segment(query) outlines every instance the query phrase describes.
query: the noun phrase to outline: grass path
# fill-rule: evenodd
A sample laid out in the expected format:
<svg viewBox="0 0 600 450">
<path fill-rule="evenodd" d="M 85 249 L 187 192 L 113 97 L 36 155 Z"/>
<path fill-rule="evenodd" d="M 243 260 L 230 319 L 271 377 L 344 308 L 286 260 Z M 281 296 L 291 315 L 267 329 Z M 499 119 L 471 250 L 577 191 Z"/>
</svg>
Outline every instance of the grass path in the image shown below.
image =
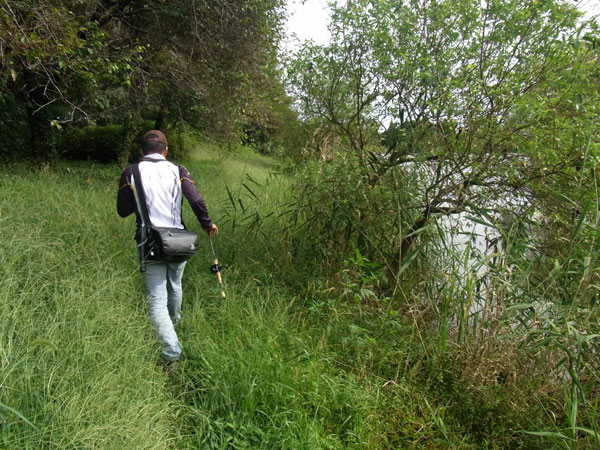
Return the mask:
<svg viewBox="0 0 600 450">
<path fill-rule="evenodd" d="M 235 266 L 226 275 L 228 299 L 219 299 L 214 276 L 209 273 L 210 257 L 206 240 L 203 250 L 190 262 L 184 281 L 184 321 L 180 332 L 185 354 L 181 374 L 165 375 L 156 364 L 158 351 L 145 311 L 132 238 L 134 220 L 121 220 L 115 212 L 115 196 L 120 167 L 64 162 L 38 171 L 22 166 L 5 167 L 0 173 L 0 220 L 2 227 L 0 254 L 1 291 L 0 296 L 0 448 L 159 448 L 338 448 L 357 441 L 356 428 L 362 426 L 354 398 L 365 397 L 352 382 L 330 372 L 293 314 L 289 293 L 278 291 L 278 286 L 243 276 Z M 216 244 L 224 262 L 235 259 L 235 253 L 252 246 L 238 232 L 232 233 L 235 218 L 224 210 L 230 202 L 227 192 L 264 185 L 274 168 L 272 162 L 247 153 L 228 158 L 214 150 L 193 154 L 187 165 L 206 199 L 215 222 L 224 224 Z M 184 213 L 191 228 L 196 229 L 189 208 Z M 330 407 L 332 398 L 339 398 L 335 408 Z"/>
</svg>

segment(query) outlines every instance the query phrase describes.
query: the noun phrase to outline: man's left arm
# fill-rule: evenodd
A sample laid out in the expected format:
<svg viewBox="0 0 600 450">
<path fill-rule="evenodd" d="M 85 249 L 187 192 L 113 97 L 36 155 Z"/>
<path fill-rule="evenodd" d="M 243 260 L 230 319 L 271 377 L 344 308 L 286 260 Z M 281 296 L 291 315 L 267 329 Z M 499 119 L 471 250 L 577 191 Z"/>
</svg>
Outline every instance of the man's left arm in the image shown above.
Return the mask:
<svg viewBox="0 0 600 450">
<path fill-rule="evenodd" d="M 119 187 L 117 195 L 117 212 L 122 217 L 126 217 L 135 212 L 136 210 L 136 203 L 132 184 L 131 183 L 131 176 L 127 168 L 123 172 L 119 183 Z"/>
</svg>

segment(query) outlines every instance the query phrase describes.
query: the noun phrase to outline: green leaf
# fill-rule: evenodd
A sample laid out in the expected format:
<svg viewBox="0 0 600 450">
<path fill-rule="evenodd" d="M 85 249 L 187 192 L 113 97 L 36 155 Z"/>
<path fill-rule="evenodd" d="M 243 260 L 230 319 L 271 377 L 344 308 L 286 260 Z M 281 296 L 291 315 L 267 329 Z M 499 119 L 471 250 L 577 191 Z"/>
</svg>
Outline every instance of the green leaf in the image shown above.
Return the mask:
<svg viewBox="0 0 600 450">
<path fill-rule="evenodd" d="M 495 225 L 480 218 L 468 215 L 464 217 L 465 218 L 474 222 L 485 226 L 490 227 L 494 229 L 498 229 L 499 228 Z"/>
<path fill-rule="evenodd" d="M 596 439 L 599 439 L 600 437 L 600 433 L 599 435 L 596 431 L 584 427 L 576 426 L 575 429 L 576 430 L 586 433 L 592 436 Z"/>
<path fill-rule="evenodd" d="M 26 418 L 18 411 L 0 402 L 0 408 L 4 409 L 12 413 L 21 419 L 21 420 L 35 429 L 37 429 L 37 427 Z"/>
<path fill-rule="evenodd" d="M 524 433 L 526 434 L 539 436 L 544 437 L 570 441 L 574 441 L 573 439 L 559 432 L 536 431 L 525 431 Z"/>
<path fill-rule="evenodd" d="M 255 193 L 244 183 L 242 183 L 242 185 L 251 195 L 254 199 L 258 201 L 259 199 Z"/>
<path fill-rule="evenodd" d="M 518 304 L 512 305 L 506 308 L 506 311 L 517 310 L 534 308 L 536 304 L 532 303 L 522 303 Z"/>
<path fill-rule="evenodd" d="M 237 211 L 236 203 L 233 197 L 233 194 L 230 189 L 229 186 L 226 185 L 226 189 L 230 203 L 235 212 L 236 211 Z"/>
</svg>

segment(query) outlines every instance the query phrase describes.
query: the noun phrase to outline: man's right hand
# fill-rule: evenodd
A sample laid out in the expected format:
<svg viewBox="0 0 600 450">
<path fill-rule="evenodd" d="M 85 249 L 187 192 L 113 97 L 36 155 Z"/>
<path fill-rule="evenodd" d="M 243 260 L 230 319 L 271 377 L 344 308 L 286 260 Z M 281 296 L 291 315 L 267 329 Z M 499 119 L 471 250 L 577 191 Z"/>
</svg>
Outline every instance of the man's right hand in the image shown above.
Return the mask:
<svg viewBox="0 0 600 450">
<path fill-rule="evenodd" d="M 208 236 L 213 236 L 217 235 L 219 231 L 217 226 L 214 224 L 213 223 L 211 228 L 206 230 Z"/>
</svg>

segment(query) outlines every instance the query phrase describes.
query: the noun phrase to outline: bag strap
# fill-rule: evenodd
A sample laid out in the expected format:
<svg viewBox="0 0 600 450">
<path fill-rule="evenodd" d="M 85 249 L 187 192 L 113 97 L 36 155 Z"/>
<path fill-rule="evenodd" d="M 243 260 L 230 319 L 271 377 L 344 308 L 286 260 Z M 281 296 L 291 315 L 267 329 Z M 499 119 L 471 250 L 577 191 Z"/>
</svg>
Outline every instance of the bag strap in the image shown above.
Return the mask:
<svg viewBox="0 0 600 450">
<path fill-rule="evenodd" d="M 138 209 L 143 221 L 143 226 L 149 227 L 152 225 L 149 216 L 143 187 L 138 163 L 133 166 L 133 176 L 135 184 L 135 191 L 137 200 Z"/>
</svg>

